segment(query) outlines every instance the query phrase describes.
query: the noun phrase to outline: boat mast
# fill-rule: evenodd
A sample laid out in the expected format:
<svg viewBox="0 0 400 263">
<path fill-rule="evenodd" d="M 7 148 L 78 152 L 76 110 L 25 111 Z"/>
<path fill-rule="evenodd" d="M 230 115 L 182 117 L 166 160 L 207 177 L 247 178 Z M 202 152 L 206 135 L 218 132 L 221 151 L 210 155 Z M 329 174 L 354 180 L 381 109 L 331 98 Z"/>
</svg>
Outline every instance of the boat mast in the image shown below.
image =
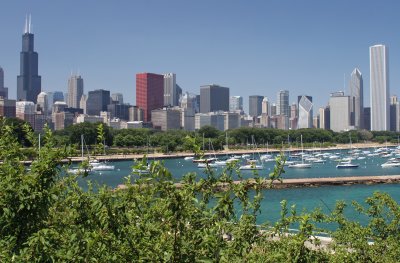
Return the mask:
<svg viewBox="0 0 400 263">
<path fill-rule="evenodd" d="M 304 163 L 304 158 L 303 160 L 304 156 L 303 158 L 304 153 L 303 148 L 302 135 L 301 133 L 301 144 L 302 152 L 301 157 L 302 155 L 301 160 L 302 158 L 302 163 Z"/>
<path fill-rule="evenodd" d="M 39 132 L 38 143 L 39 155 L 39 159 L 40 157 L 41 143 L 41 135 Z"/>
<path fill-rule="evenodd" d="M 82 133 L 81 135 L 81 156 L 83 159 L 84 155 L 83 157 L 84 153 L 84 138 Z"/>
<path fill-rule="evenodd" d="M 205 147 L 204 136 L 204 132 L 203 134 L 203 151 L 205 151 Z"/>
<path fill-rule="evenodd" d="M 226 134 L 226 150 L 229 150 L 228 138 L 227 131 Z"/>
</svg>

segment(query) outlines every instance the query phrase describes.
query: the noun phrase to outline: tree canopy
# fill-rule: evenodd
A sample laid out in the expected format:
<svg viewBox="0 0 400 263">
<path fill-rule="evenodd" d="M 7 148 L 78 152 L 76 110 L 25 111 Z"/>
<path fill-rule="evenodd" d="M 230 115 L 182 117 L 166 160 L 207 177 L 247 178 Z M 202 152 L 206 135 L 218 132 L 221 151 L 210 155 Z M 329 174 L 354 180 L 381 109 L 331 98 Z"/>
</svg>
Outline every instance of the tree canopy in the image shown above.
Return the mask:
<svg viewBox="0 0 400 263">
<path fill-rule="evenodd" d="M 263 183 L 280 179 L 284 160 L 280 156 L 268 179 L 254 173 L 252 178 L 243 178 L 235 165 L 230 165 L 221 174 L 208 169 L 206 178 L 200 179 L 189 172 L 178 185 L 172 174 L 159 161 L 151 163 L 149 175 L 135 174 L 127 178 L 122 189 L 111 189 L 106 186 L 94 186 L 88 180 L 88 190 L 83 190 L 76 181 L 83 175 L 68 175 L 62 162 L 69 154 L 69 147 L 56 147 L 54 137 L 50 130 L 45 130 L 43 143 L 39 149 L 37 137 L 25 124 L 23 128 L 27 138 L 38 153 L 28 170 L 20 161 L 26 158 L 20 150 L 21 146 L 12 126 L 1 125 L 0 148 L 0 262 L 201 262 L 396 262 L 400 257 L 400 206 L 386 194 L 376 193 L 363 204 L 354 204 L 354 209 L 370 219 L 368 225 L 362 225 L 346 218 L 345 210 L 350 208 L 340 201 L 330 215 L 317 210 L 310 213 L 297 213 L 295 207 L 288 208 L 286 202 L 282 201 L 281 219 L 271 224 L 257 225 L 257 217 L 263 208 L 260 201 L 264 198 L 262 189 Z M 194 137 L 185 136 L 186 145 L 201 156 L 202 152 Z M 329 244 L 322 248 L 316 231 L 328 232 L 332 238 Z M 328 231 L 315 223 L 333 224 L 337 226 L 336 230 Z M 235 184 L 232 175 L 237 171 L 241 181 Z M 289 234 L 289 230 L 295 226 L 299 232 Z M 98 136 L 104 136 L 99 127 Z M 146 163 L 145 158 L 138 166 Z"/>
</svg>

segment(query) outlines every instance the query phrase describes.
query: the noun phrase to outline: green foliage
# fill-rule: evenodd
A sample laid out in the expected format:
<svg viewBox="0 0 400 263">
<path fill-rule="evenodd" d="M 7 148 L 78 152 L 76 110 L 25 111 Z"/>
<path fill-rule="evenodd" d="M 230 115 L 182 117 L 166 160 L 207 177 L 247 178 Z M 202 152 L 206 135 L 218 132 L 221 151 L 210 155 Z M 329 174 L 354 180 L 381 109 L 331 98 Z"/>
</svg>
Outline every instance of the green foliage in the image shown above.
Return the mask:
<svg viewBox="0 0 400 263">
<path fill-rule="evenodd" d="M 311 213 L 298 213 L 294 206 L 288 208 L 286 202 L 282 201 L 281 219 L 271 227 L 267 225 L 257 226 L 257 217 L 261 210 L 263 187 L 281 179 L 285 159 L 278 156 L 274 170 L 267 179 L 255 172 L 252 178 L 243 178 L 236 164 L 229 164 L 221 174 L 207 168 L 205 178 L 196 178 L 195 174 L 187 174 L 178 185 L 173 176 L 160 161 L 152 162 L 148 173 L 127 177 L 124 189 L 111 189 L 106 186 L 93 186 L 88 180 L 88 190 L 83 190 L 77 183 L 78 175 L 61 176 L 65 172 L 61 160 L 70 154 L 70 148 L 56 148 L 56 140 L 50 130 L 46 129 L 40 151 L 37 138 L 26 125 L 22 128 L 38 156 L 27 170 L 20 161 L 27 159 L 19 149 L 21 146 L 12 126 L 2 125 L 0 132 L 0 208 L 0 262 L 231 262 L 397 262 L 400 257 L 400 206 L 386 194 L 376 193 L 363 204 L 353 203 L 353 208 L 371 220 L 366 226 L 349 220 L 345 216 L 346 205 L 341 201 L 330 215 L 324 215 L 318 209 Z M 336 224 L 337 230 L 330 232 L 333 239 L 330 244 L 321 247 L 321 239 L 314 234 L 322 229 L 316 227 L 316 223 Z M 185 145 L 199 156 L 204 156 L 197 137 L 185 136 Z M 98 138 L 102 140 L 105 133 L 102 127 L 98 127 Z M 148 166 L 145 158 L 136 167 L 141 169 Z M 234 174 L 241 178 L 240 182 L 234 182 Z M 299 230 L 294 233 L 290 231 L 294 225 Z"/>
</svg>

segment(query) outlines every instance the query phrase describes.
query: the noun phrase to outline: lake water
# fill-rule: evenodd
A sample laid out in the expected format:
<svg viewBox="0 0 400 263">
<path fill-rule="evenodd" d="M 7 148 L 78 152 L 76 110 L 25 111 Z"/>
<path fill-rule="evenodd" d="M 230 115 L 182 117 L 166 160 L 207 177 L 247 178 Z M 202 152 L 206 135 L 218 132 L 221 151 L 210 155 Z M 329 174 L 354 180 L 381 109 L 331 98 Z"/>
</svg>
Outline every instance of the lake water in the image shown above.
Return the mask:
<svg viewBox="0 0 400 263">
<path fill-rule="evenodd" d="M 321 207 L 323 211 L 328 212 L 333 209 L 337 200 L 344 200 L 350 203 L 352 199 L 361 203 L 375 191 L 380 191 L 389 193 L 397 202 L 400 202 L 400 185 L 394 184 L 386 184 L 384 185 L 363 185 L 341 186 L 326 186 L 314 188 L 302 188 L 274 189 L 264 190 L 265 199 L 262 204 L 262 213 L 259 218 L 259 224 L 266 221 L 275 222 L 279 217 L 281 200 L 286 199 L 289 205 L 296 204 L 298 211 L 310 211 L 317 207 Z M 360 165 L 357 169 L 336 169 L 337 161 L 327 158 L 325 163 L 317 164 L 313 164 L 311 169 L 292 169 L 285 166 L 285 173 L 281 176 L 284 178 L 309 178 L 328 177 L 380 175 L 396 175 L 400 174 L 400 168 L 382 168 L 380 165 L 389 159 L 378 156 L 370 156 L 364 155 L 365 159 L 351 161 Z M 125 177 L 131 175 L 133 161 L 117 161 L 112 163 L 115 167 L 115 171 L 107 171 L 97 172 L 89 175 L 88 179 L 101 185 L 105 184 L 110 187 L 114 188 L 123 183 Z M 202 169 L 197 168 L 197 164 L 191 161 L 186 161 L 182 158 L 175 159 L 166 159 L 162 160 L 166 168 L 170 170 L 176 180 L 179 181 L 183 175 L 192 172 L 196 172 L 199 177 L 203 177 L 204 173 Z M 263 170 L 258 171 L 259 175 L 267 177 L 272 170 L 275 162 L 265 162 Z M 364 219 L 359 217 L 355 211 L 350 211 L 346 214 L 351 218 L 363 221 Z M 252 171 L 242 171 L 244 177 L 252 177 Z M 85 180 L 81 179 L 80 184 L 85 187 Z M 213 168 L 221 172 L 223 168 Z"/>
</svg>

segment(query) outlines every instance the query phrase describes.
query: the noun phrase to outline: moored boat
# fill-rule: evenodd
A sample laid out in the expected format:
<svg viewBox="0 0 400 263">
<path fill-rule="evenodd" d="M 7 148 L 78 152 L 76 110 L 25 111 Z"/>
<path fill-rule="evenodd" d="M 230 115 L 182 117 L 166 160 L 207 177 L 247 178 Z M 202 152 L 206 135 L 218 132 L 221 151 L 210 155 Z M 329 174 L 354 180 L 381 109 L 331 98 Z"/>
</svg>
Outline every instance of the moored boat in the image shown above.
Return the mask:
<svg viewBox="0 0 400 263">
<path fill-rule="evenodd" d="M 351 163 L 351 161 L 347 161 L 349 162 L 341 162 L 335 166 L 337 167 L 335 168 L 343 169 L 347 169 L 347 168 L 351 169 L 354 168 L 358 168 L 359 166 L 359 164 Z"/>
</svg>

